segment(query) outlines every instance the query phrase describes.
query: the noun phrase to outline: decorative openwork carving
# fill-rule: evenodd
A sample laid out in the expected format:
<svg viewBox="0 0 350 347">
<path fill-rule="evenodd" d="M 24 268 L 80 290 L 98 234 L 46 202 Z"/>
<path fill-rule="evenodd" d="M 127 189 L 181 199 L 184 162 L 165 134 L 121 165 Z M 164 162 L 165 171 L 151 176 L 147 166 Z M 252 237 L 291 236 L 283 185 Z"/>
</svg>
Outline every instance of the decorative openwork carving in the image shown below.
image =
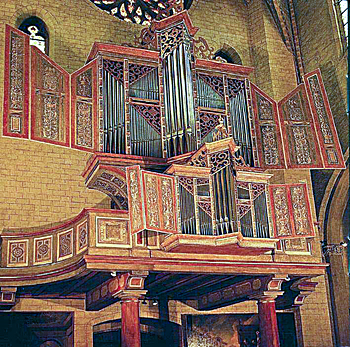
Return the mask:
<svg viewBox="0 0 350 347">
<path fill-rule="evenodd" d="M 179 177 L 179 184 L 184 187 L 187 191 L 193 195 L 194 193 L 194 179 L 189 177 Z"/>
<path fill-rule="evenodd" d="M 197 39 L 193 39 L 193 48 L 194 56 L 198 58 L 207 59 L 213 59 L 214 49 L 213 47 L 209 47 L 209 45 L 206 40 L 202 37 L 198 37 Z"/>
<path fill-rule="evenodd" d="M 143 77 L 150 72 L 158 68 L 156 67 L 141 65 L 130 63 L 129 66 L 129 83 L 131 84 Z"/>
<path fill-rule="evenodd" d="M 209 155 L 209 160 L 211 169 L 211 173 L 213 174 L 227 166 L 231 164 L 231 155 L 228 149 L 223 151 L 214 153 Z"/>
<path fill-rule="evenodd" d="M 149 25 L 153 19 L 160 20 L 183 10 L 183 6 L 182 1 L 176 0 L 154 0 L 150 1 L 134 0 L 122 0 L 118 1 L 110 0 L 89 0 L 94 4 L 101 9 L 122 20 L 138 24 Z"/>
<path fill-rule="evenodd" d="M 159 36 L 159 44 L 160 48 L 161 56 L 164 59 L 174 51 L 178 46 L 184 42 L 185 38 L 185 29 L 184 24 L 181 23 L 169 29 L 162 31 Z"/>
<path fill-rule="evenodd" d="M 245 89 L 245 84 L 244 80 L 232 79 L 228 78 L 227 81 L 228 94 L 230 98 L 234 97 L 243 90 Z"/>
<path fill-rule="evenodd" d="M 147 105 L 139 104 L 132 103 L 131 106 L 135 108 L 142 117 L 146 120 L 148 124 L 152 126 L 158 134 L 161 134 L 161 126 L 160 111 L 160 107 L 151 105 Z"/>
<path fill-rule="evenodd" d="M 213 113 L 201 112 L 199 114 L 200 120 L 200 124 L 201 138 L 203 139 L 220 123 L 221 115 Z"/>
<path fill-rule="evenodd" d="M 223 78 L 218 76 L 212 76 L 204 74 L 198 74 L 199 78 L 200 78 L 206 83 L 218 94 L 223 98 L 224 98 L 224 89 Z"/>
<path fill-rule="evenodd" d="M 204 151 L 198 151 L 195 156 L 189 161 L 188 165 L 202 167 L 207 167 L 207 153 Z"/>
<path fill-rule="evenodd" d="M 103 60 L 103 68 L 107 71 L 115 78 L 121 83 L 123 83 L 124 79 L 123 68 L 123 62 L 104 59 Z"/>
</svg>

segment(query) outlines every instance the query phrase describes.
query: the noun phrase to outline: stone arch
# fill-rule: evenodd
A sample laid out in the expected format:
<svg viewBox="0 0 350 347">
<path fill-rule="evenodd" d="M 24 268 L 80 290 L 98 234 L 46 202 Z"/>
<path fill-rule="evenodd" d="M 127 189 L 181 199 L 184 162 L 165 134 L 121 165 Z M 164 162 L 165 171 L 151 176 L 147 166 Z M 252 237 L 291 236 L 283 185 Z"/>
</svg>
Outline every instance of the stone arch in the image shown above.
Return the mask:
<svg viewBox="0 0 350 347">
<path fill-rule="evenodd" d="M 329 181 L 321 204 L 319 217 L 321 236 L 326 245 L 338 245 L 342 242 L 350 243 L 344 232 L 344 216 L 348 213 L 349 199 L 349 175 L 348 150 L 344 158 L 347 160 L 347 170 L 334 170 L 334 171 Z M 333 326 L 333 336 L 335 345 L 345 346 L 348 341 L 350 336 L 349 321 L 349 316 L 348 314 L 350 305 L 349 298 L 349 278 L 348 269 L 349 259 L 347 250 L 344 247 L 340 253 L 335 253 L 325 254 L 325 261 L 330 265 L 327 269 L 327 274 L 329 289 L 328 295 L 329 295 Z"/>
<path fill-rule="evenodd" d="M 232 47 L 226 44 L 224 44 L 223 47 L 214 53 L 214 59 L 220 58 L 224 60 L 229 63 L 238 65 L 242 65 L 242 60 L 240 56 L 236 50 Z"/>
<path fill-rule="evenodd" d="M 41 347 L 60 347 L 62 346 L 58 341 L 54 340 L 50 340 L 46 341 L 39 346 Z"/>
<path fill-rule="evenodd" d="M 11 19 L 11 24 L 17 28 L 26 18 L 30 17 L 35 16 L 41 19 L 46 25 L 50 40 L 49 50 L 49 54 L 51 58 L 55 60 L 56 47 L 57 43 L 61 41 L 60 33 L 57 28 L 59 28 L 59 24 L 54 16 L 47 10 L 43 8 L 38 7 L 31 5 L 27 5 L 29 6 L 24 6 L 17 10 L 13 15 Z"/>
</svg>

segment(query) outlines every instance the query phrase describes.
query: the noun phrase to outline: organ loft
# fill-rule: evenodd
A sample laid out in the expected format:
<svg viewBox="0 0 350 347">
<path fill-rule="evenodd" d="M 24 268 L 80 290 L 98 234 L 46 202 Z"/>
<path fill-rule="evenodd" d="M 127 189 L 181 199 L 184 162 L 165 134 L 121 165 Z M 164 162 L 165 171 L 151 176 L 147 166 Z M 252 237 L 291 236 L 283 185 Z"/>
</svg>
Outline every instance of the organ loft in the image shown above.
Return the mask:
<svg viewBox="0 0 350 347">
<path fill-rule="evenodd" d="M 337 101 L 344 89 L 336 80 L 342 65 L 330 71 L 323 63 L 318 66 L 310 56 L 313 48 L 304 13 L 307 1 L 224 0 L 171 1 L 75 0 L 64 5 L 52 0 L 42 4 L 44 11 L 14 0 L 8 2 L 18 9 L 10 16 L 3 14 L 3 32 L 0 39 L 4 48 L 3 76 L 2 133 L 1 142 L 7 154 L 3 167 L 4 211 L 1 215 L 0 316 L 3 327 L 0 346 L 81 347 L 103 346 L 142 347 L 150 346 L 313 347 L 345 346 L 350 327 L 346 323 L 349 306 L 345 221 L 347 217 L 346 172 L 347 163 L 345 115 Z M 317 61 L 321 62 L 328 48 L 320 42 Z M 342 1 L 338 1 L 333 16 L 341 20 Z M 221 20 L 230 25 L 213 39 Z M 233 47 L 235 40 L 244 60 Z M 238 25 L 244 33 L 240 42 Z M 209 7 L 215 20 L 208 17 Z"/>
</svg>

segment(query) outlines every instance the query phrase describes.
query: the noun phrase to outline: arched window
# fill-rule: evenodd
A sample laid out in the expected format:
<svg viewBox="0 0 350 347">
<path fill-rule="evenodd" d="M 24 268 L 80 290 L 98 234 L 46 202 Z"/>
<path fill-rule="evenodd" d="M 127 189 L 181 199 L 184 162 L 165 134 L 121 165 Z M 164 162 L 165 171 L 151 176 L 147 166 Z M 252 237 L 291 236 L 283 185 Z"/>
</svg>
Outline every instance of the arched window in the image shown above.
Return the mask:
<svg viewBox="0 0 350 347">
<path fill-rule="evenodd" d="M 20 25 L 19 29 L 24 32 L 30 35 L 30 45 L 35 46 L 48 55 L 49 51 L 49 35 L 44 21 L 39 18 L 35 16 L 26 18 Z"/>
<path fill-rule="evenodd" d="M 346 49 L 348 44 L 348 0 L 334 0 L 334 7 L 338 23 L 339 32 L 340 36 L 344 49 Z"/>
<path fill-rule="evenodd" d="M 242 65 L 242 61 L 239 55 L 234 48 L 231 47 L 225 44 L 225 45 L 214 54 L 214 59 L 221 60 L 225 62 L 233 64 Z"/>
</svg>

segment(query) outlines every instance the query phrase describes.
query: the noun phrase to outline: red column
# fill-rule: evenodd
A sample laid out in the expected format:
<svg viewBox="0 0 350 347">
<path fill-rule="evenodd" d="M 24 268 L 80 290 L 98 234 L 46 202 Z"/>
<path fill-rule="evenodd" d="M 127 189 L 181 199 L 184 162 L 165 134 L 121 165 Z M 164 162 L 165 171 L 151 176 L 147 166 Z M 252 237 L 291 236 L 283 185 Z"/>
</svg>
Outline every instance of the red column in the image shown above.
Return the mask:
<svg viewBox="0 0 350 347">
<path fill-rule="evenodd" d="M 134 297 L 123 297 L 121 300 L 121 322 L 122 326 L 121 333 L 121 347 L 141 347 L 140 321 L 139 314 L 139 299 Z"/>
<path fill-rule="evenodd" d="M 261 343 L 261 347 L 280 347 L 277 320 L 275 304 L 275 300 L 272 298 L 260 299 L 259 298 L 258 307 L 259 321 L 260 325 Z"/>
</svg>

